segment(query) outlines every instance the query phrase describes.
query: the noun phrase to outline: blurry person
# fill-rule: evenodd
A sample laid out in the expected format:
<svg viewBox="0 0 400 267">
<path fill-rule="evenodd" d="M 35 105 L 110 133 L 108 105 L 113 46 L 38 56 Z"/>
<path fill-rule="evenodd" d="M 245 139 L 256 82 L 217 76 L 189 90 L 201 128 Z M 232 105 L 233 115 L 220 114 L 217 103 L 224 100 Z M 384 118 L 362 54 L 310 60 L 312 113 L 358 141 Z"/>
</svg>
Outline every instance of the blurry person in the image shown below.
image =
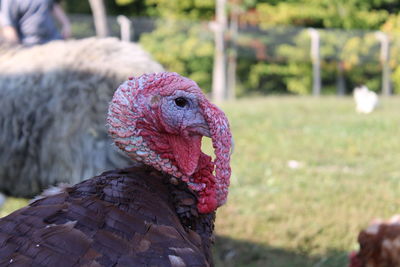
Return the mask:
<svg viewBox="0 0 400 267">
<path fill-rule="evenodd" d="M 57 0 L 0 0 L 1 4 L 0 11 L 0 23 L 2 27 L 3 37 L 6 42 L 28 46 L 45 43 L 53 40 L 66 39 L 71 36 L 71 26 L 68 18 Z M 55 18 L 61 26 L 61 33 L 59 32 Z"/>
</svg>

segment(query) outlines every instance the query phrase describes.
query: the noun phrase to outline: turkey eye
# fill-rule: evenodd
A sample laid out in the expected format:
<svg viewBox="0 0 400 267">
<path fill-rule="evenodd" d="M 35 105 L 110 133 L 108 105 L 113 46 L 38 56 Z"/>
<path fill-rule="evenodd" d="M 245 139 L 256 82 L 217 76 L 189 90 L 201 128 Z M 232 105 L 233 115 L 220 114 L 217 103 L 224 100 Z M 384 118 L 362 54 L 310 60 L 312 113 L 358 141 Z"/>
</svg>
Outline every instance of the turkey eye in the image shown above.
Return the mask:
<svg viewBox="0 0 400 267">
<path fill-rule="evenodd" d="M 176 105 L 180 107 L 185 107 L 188 103 L 188 102 L 185 98 L 181 97 L 179 97 L 174 100 Z"/>
</svg>

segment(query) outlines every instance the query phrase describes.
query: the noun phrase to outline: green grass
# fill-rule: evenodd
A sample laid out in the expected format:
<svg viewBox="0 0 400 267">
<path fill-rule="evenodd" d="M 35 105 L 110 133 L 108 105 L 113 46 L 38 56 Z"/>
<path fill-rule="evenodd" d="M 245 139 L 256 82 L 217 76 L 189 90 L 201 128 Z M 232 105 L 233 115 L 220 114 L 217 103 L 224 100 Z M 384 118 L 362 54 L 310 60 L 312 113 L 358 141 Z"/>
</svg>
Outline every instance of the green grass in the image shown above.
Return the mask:
<svg viewBox="0 0 400 267">
<path fill-rule="evenodd" d="M 225 104 L 223 107 L 230 120 L 235 140 L 235 150 L 232 160 L 233 173 L 228 204 L 218 210 L 216 227 L 217 239 L 215 251 L 216 266 L 270 266 L 274 267 L 319 266 L 347 266 L 347 252 L 357 248 L 357 233 L 376 217 L 387 218 L 400 211 L 400 118 L 400 98 L 382 99 L 380 107 L 370 115 L 355 114 L 353 99 L 347 98 L 325 97 L 321 98 L 303 97 L 270 97 L 268 98 L 247 99 Z M 1 216 L 25 203 L 10 200 L 0 212 Z M 298 170 L 287 167 L 289 159 L 301 162 Z"/>
<path fill-rule="evenodd" d="M 218 211 L 216 233 L 222 237 L 217 243 L 216 258 L 219 266 L 347 266 L 347 252 L 357 248 L 356 238 L 359 230 L 367 225 L 375 217 L 388 217 L 400 211 L 400 115 L 400 98 L 383 99 L 379 109 L 368 115 L 355 114 L 352 98 L 272 97 L 262 99 L 248 99 L 224 105 L 224 109 L 229 117 L 235 140 L 235 152 L 232 159 L 233 172 L 228 204 Z M 300 161 L 301 167 L 297 169 L 288 168 L 288 160 Z"/>
<path fill-rule="evenodd" d="M 3 217 L 7 215 L 13 211 L 18 209 L 28 204 L 28 200 L 24 199 L 9 197 L 5 203 L 0 209 L 0 217 Z"/>
</svg>

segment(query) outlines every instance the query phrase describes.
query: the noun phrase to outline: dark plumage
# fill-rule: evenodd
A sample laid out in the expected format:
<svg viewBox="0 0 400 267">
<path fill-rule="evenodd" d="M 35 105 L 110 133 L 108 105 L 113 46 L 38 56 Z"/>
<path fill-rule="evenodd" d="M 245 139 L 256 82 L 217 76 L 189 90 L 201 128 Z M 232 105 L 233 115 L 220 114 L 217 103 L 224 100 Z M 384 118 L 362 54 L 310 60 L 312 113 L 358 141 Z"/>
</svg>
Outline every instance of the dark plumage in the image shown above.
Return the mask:
<svg viewBox="0 0 400 267">
<path fill-rule="evenodd" d="M 365 229 L 360 232 L 358 236 L 358 240 L 360 248 L 359 251 L 351 253 L 349 267 L 396 267 L 400 266 L 400 215 L 395 215 L 389 221 L 375 220 Z"/>
<path fill-rule="evenodd" d="M 224 113 L 207 100 L 196 83 L 175 73 L 160 73 L 131 78 L 117 89 L 110 104 L 108 115 L 108 130 L 117 146 L 137 163 L 132 167 L 107 172 L 71 187 L 50 190 L 29 205 L 0 220 L 0 265 L 15 264 L 19 266 L 133 266 L 212 266 L 211 248 L 215 214 L 215 210 L 226 202 L 230 175 L 231 136 L 228 121 Z M 201 140 L 204 135 L 212 138 L 215 160 L 201 151 Z"/>
<path fill-rule="evenodd" d="M 10 266 L 108 266 L 208 266 L 211 262 L 210 246 L 213 228 L 214 213 L 198 214 L 195 204 L 196 200 L 194 193 L 190 191 L 184 183 L 179 182 L 175 185 L 170 183 L 171 176 L 163 174 L 151 168 L 146 168 L 140 166 L 114 171 L 110 171 L 52 195 L 35 201 L 28 206 L 11 214 L 0 221 L 0 266 L 5 266 L 9 263 L 14 263 Z"/>
</svg>

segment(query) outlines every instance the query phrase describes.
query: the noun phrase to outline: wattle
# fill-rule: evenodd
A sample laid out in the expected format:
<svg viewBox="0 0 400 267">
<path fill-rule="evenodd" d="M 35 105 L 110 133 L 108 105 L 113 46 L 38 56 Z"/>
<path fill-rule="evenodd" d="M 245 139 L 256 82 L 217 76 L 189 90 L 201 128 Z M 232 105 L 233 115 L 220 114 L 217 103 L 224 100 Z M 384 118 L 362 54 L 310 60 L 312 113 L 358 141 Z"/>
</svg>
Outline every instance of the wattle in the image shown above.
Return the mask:
<svg viewBox="0 0 400 267">
<path fill-rule="evenodd" d="M 178 167 L 183 174 L 187 176 L 191 176 L 196 170 L 198 166 L 198 163 L 201 152 L 201 141 L 202 137 L 197 135 L 191 136 L 169 135 L 168 134 L 167 138 L 172 150 L 175 159 L 177 163 Z"/>
</svg>

